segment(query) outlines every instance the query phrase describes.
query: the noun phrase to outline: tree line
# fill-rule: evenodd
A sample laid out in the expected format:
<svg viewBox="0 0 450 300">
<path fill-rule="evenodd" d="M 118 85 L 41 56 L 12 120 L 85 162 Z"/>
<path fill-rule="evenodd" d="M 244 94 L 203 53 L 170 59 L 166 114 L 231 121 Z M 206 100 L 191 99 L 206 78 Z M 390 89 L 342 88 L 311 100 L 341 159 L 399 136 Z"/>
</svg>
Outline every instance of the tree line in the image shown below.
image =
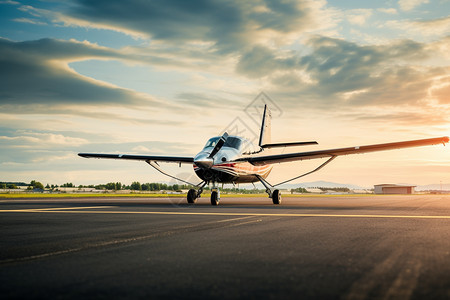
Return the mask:
<svg viewBox="0 0 450 300">
<path fill-rule="evenodd" d="M 27 186 L 27 190 L 48 190 L 55 191 L 61 188 L 90 188 L 98 190 L 124 190 L 147 191 L 159 191 L 163 190 L 170 191 L 179 191 L 194 188 L 193 186 L 184 184 L 173 184 L 173 185 L 162 183 L 141 183 L 137 181 L 133 182 L 129 185 L 118 182 L 111 182 L 103 184 L 93 185 L 79 185 L 77 186 L 70 182 L 60 185 L 48 184 L 44 187 L 43 183 L 33 180 L 28 184 L 21 182 L 0 182 L 0 189 L 17 189 L 21 186 Z M 232 188 L 222 188 L 222 192 L 243 193 L 264 193 L 264 189 L 242 189 L 234 187 Z M 325 192 L 331 190 L 337 192 L 349 192 L 351 189 L 344 187 L 335 188 L 315 187 Z M 301 187 L 289 190 L 292 193 L 310 193 L 304 188 Z M 205 187 L 205 190 L 209 190 L 209 187 Z"/>
</svg>

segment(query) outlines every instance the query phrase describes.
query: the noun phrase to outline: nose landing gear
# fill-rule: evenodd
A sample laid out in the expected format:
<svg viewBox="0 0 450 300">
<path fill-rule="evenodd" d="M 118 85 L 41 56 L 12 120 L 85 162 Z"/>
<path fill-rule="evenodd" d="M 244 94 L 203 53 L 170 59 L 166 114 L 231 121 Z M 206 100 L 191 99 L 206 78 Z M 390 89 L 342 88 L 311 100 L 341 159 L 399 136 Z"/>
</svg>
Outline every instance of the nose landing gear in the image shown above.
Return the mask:
<svg viewBox="0 0 450 300">
<path fill-rule="evenodd" d="M 187 201 L 189 204 L 193 204 L 198 200 L 196 199 L 200 198 L 201 194 L 203 191 L 204 186 L 208 183 L 205 181 L 200 187 L 198 191 L 197 191 L 194 189 L 190 189 L 187 194 Z"/>
<path fill-rule="evenodd" d="M 219 188 L 215 187 L 213 187 L 211 191 L 211 205 L 217 206 L 219 204 L 220 198 L 220 192 Z"/>
<path fill-rule="evenodd" d="M 197 199 L 200 198 L 202 192 L 204 187 L 207 183 L 208 182 L 204 182 L 204 183 L 197 192 L 195 189 L 190 189 L 187 194 L 187 203 L 192 204 L 196 203 Z M 217 188 L 214 182 L 211 191 L 211 205 L 215 206 L 219 204 L 220 198 L 220 191 L 218 187 Z"/>
</svg>

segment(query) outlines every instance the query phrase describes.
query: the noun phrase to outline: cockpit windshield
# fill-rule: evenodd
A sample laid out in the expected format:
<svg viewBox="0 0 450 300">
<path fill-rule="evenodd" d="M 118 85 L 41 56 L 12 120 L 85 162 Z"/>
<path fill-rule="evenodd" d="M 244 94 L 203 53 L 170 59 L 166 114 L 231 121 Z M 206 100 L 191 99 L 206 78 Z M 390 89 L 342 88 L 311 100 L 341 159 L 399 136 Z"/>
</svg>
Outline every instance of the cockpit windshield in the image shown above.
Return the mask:
<svg viewBox="0 0 450 300">
<path fill-rule="evenodd" d="M 215 147 L 215 145 L 216 145 L 220 138 L 221 137 L 214 137 L 210 139 L 209 139 L 206 144 L 204 148 L 211 147 Z"/>
<path fill-rule="evenodd" d="M 242 140 L 240 138 L 236 137 L 229 136 L 227 139 L 225 144 L 223 145 L 226 147 L 230 147 L 239 150 L 242 144 Z M 220 137 L 214 137 L 210 139 L 209 139 L 205 146 L 205 148 L 210 147 L 215 147 L 217 143 L 220 139 Z"/>
</svg>

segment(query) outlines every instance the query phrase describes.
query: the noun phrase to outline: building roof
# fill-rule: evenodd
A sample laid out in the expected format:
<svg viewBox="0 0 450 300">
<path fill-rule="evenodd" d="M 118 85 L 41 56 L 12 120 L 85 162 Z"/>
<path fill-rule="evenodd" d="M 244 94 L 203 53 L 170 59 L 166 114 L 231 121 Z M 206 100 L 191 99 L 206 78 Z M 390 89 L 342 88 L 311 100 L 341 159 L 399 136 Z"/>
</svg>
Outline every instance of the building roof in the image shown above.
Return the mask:
<svg viewBox="0 0 450 300">
<path fill-rule="evenodd" d="M 377 184 L 379 185 L 374 185 L 374 187 L 416 187 L 416 185 L 406 185 L 390 184 Z"/>
</svg>

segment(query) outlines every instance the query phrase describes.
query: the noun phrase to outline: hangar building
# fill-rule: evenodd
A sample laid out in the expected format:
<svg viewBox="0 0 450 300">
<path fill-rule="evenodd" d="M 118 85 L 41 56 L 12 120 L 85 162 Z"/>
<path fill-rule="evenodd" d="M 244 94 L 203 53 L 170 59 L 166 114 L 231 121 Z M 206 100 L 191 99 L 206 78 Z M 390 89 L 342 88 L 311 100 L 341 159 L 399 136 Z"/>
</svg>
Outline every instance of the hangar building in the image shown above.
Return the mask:
<svg viewBox="0 0 450 300">
<path fill-rule="evenodd" d="M 377 194 L 413 194 L 414 192 L 414 188 L 417 186 L 407 185 L 386 184 L 381 184 L 377 185 L 374 185 L 374 193 Z"/>
</svg>

